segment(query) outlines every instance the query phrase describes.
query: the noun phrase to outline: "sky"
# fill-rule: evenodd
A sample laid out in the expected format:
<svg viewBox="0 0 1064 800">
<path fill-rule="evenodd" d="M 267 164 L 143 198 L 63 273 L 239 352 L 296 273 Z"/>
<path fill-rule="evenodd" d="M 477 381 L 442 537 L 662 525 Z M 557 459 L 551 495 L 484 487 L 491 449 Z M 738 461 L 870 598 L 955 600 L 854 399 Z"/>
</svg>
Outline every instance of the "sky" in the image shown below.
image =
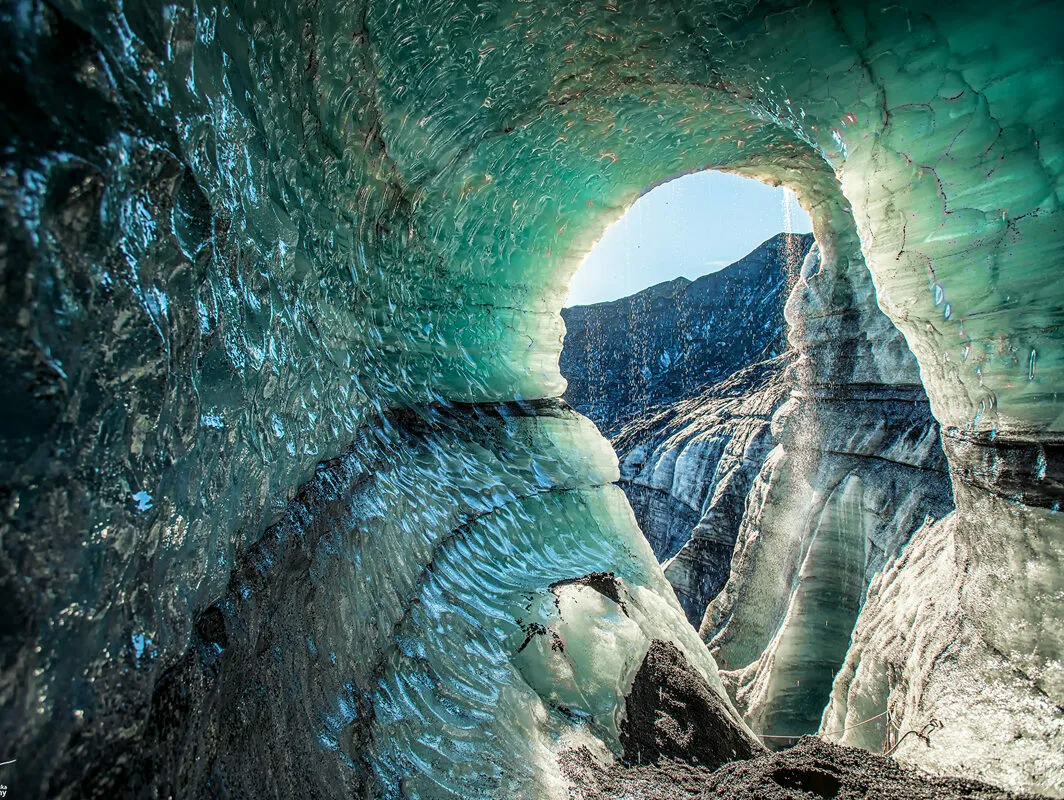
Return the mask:
<svg viewBox="0 0 1064 800">
<path fill-rule="evenodd" d="M 780 231 L 803 233 L 812 231 L 811 222 L 789 190 L 771 187 L 756 180 L 719 172 L 701 171 L 662 184 L 642 196 L 605 233 L 588 254 L 571 283 L 567 306 L 600 302 L 630 295 L 644 288 L 682 275 L 692 279 L 718 270 L 741 258 Z"/>
</svg>

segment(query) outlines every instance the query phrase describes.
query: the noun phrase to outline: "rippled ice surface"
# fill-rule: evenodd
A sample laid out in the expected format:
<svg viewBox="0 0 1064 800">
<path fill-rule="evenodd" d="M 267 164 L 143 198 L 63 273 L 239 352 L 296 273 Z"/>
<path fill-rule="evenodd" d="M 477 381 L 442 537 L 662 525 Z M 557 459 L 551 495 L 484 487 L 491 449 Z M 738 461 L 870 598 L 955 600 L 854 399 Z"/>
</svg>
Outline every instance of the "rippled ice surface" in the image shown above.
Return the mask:
<svg viewBox="0 0 1064 800">
<path fill-rule="evenodd" d="M 870 4 L 733 4 L 538 6 L 522 3 L 179 3 L 62 1 L 5 5 L 0 203 L 3 594 L 2 728 L 30 793 L 65 796 L 215 792 L 220 795 L 373 793 L 413 794 L 520 795 L 537 779 L 559 728 L 611 742 L 610 688 L 627 667 L 616 661 L 594 690 L 558 683 L 565 664 L 544 660 L 550 682 L 518 681 L 521 624 L 550 604 L 549 584 L 597 569 L 614 569 L 650 620 L 608 623 L 616 609 L 577 603 L 592 619 L 572 635 L 693 637 L 678 608 L 640 592 L 669 594 L 616 489 L 613 456 L 587 424 L 538 401 L 565 390 L 557 368 L 566 280 L 603 227 L 654 180 L 709 165 L 788 184 L 811 210 L 830 282 L 808 293 L 809 316 L 841 327 L 797 329 L 819 382 L 889 376 L 876 359 L 903 344 L 887 320 L 852 331 L 853 271 L 908 338 L 958 476 L 992 492 L 1042 505 L 1037 536 L 995 529 L 958 544 L 986 576 L 1026 590 L 998 614 L 967 613 L 998 653 L 1034 653 L 1024 672 L 1060 673 L 1058 537 L 1059 447 L 1064 349 L 1060 349 L 1060 65 L 1055 4 Z M 588 703 L 566 726 L 549 706 L 554 691 Z M 837 353 L 825 329 L 867 349 Z M 712 680 L 712 666 L 694 641 L 686 651 Z M 959 494 L 958 519 L 983 507 Z M 991 569 L 988 551 L 1018 556 Z"/>
<path fill-rule="evenodd" d="M 673 597 L 620 489 L 605 483 L 616 476 L 614 454 L 588 421 L 552 404 L 432 412 L 423 418 L 401 418 L 377 445 L 364 433 L 348 461 L 354 477 L 335 539 L 319 540 L 315 561 L 336 546 L 354 558 L 343 574 L 318 583 L 325 595 L 285 623 L 310 627 L 315 648 L 338 647 L 337 665 L 313 676 L 319 686 L 339 681 L 345 686 L 315 737 L 369 768 L 383 796 L 521 797 L 560 787 L 554 755 L 561 746 L 598 741 L 618 753 L 618 726 L 625 693 L 653 637 L 676 641 L 714 686 L 720 686 L 713 663 Z M 563 591 L 550 586 L 592 572 L 612 572 L 622 581 L 622 606 L 590 589 Z M 399 518 L 391 511 L 398 496 L 412 503 Z M 357 710 L 373 707 L 370 720 L 358 719 Z"/>
<path fill-rule="evenodd" d="M 178 740 L 178 786 L 222 781 L 230 793 L 254 792 L 266 785 L 249 741 L 286 743 L 277 756 L 299 782 L 333 794 L 337 788 L 385 797 L 518 798 L 564 792 L 555 757 L 559 749 L 583 744 L 618 755 L 623 700 L 653 638 L 676 642 L 709 684 L 723 693 L 715 666 L 672 594 L 615 480 L 616 457 L 591 423 L 553 400 L 534 403 L 453 407 L 394 414 L 359 431 L 348 455 L 323 465 L 276 525 L 241 558 L 224 598 L 198 616 L 192 650 L 162 677 L 152 701 L 154 747 Z M 611 572 L 618 580 L 615 598 L 571 581 L 594 572 Z"/>
</svg>

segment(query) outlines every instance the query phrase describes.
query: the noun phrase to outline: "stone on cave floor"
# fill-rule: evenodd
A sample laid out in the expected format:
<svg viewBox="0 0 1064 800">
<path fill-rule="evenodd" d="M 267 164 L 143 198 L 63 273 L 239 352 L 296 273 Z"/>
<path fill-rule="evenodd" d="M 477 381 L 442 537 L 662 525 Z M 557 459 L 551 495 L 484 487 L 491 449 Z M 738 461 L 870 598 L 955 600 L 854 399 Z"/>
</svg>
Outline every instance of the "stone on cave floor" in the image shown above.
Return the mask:
<svg viewBox="0 0 1064 800">
<path fill-rule="evenodd" d="M 654 763 L 662 759 L 682 759 L 712 769 L 737 759 L 748 758 L 762 750 L 761 744 L 733 722 L 723 698 L 715 692 L 689 663 L 680 649 L 666 641 L 654 639 L 648 649 L 625 702 L 625 718 L 620 737 L 626 760 L 638 764 Z"/>
<path fill-rule="evenodd" d="M 761 754 L 748 760 L 730 762 L 717 769 L 666 757 L 647 764 L 601 763 L 585 748 L 567 751 L 561 757 L 563 771 L 571 782 L 570 800 L 616 800 L 620 797 L 647 800 L 812 800 L 986 800 L 1037 800 L 1038 795 L 1014 794 L 984 783 L 961 778 L 933 776 L 902 765 L 894 759 L 807 736 L 789 750 Z"/>
</svg>

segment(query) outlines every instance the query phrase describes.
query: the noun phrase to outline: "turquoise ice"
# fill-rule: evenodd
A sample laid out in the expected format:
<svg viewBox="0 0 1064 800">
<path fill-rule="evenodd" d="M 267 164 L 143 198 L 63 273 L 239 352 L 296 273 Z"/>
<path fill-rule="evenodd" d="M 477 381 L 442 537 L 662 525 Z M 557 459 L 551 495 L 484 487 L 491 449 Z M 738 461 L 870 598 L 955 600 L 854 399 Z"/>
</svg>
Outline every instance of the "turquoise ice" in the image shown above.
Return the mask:
<svg viewBox="0 0 1064 800">
<path fill-rule="evenodd" d="M 693 169 L 716 168 L 791 187 L 812 218 L 820 256 L 798 283 L 787 310 L 799 388 L 781 426 L 780 495 L 793 497 L 819 472 L 803 458 L 867 434 L 869 421 L 831 405 L 864 387 L 923 386 L 939 423 L 953 478 L 956 512 L 916 532 L 903 556 L 876 573 L 823 719 L 824 732 L 893 707 L 907 727 L 937 714 L 947 723 L 930 749 L 910 740 L 898 756 L 939 771 L 964 771 L 1014 787 L 1064 794 L 1063 473 L 1064 285 L 1062 40 L 1055 2 L 756 3 L 727 0 L 682 3 L 320 2 L 59 2 L 7 6 L 2 171 L 2 577 L 6 611 L 0 719 L 30 793 L 69 797 L 134 785 L 161 794 L 354 794 L 390 797 L 531 797 L 564 790 L 554 755 L 575 742 L 615 751 L 610 722 L 628 667 L 586 676 L 605 655 L 569 663 L 586 706 L 568 714 L 550 704 L 568 693 L 524 674 L 515 656 L 523 616 L 560 580 L 609 569 L 653 612 L 633 629 L 604 604 L 579 603 L 573 638 L 599 630 L 638 651 L 650 636 L 676 641 L 717 689 L 716 668 L 675 601 L 617 488 L 614 454 L 589 423 L 560 407 L 561 308 L 572 273 L 598 236 L 650 184 Z M 817 643 L 803 627 L 779 629 L 762 675 L 766 700 Z M 873 516 L 858 480 L 831 500 L 828 529 L 849 547 Z M 852 590 L 856 549 L 838 567 Z M 753 594 L 772 582 L 752 569 Z"/>
</svg>

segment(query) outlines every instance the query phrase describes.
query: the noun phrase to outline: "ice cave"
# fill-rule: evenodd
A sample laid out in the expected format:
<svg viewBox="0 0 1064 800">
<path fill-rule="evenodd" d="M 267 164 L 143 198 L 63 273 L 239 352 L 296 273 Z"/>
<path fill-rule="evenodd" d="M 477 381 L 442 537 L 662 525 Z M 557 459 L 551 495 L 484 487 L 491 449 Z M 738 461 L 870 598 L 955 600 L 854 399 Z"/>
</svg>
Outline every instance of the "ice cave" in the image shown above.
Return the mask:
<svg viewBox="0 0 1064 800">
<path fill-rule="evenodd" d="M 0 202 L 0 501 L 0 796 L 72 798 L 796 798 L 1064 797 L 1064 18 L 1055 0 L 580 0 L 173 0 L 11 0 L 3 4 Z M 612 442 L 564 394 L 562 309 L 573 272 L 603 231 L 649 186 L 707 168 L 790 188 L 814 223 L 784 298 L 785 364 L 743 375 L 675 424 L 674 448 Z M 679 467 L 706 458 L 705 431 L 724 407 L 736 422 L 717 461 L 735 466 L 710 492 Z M 678 539 L 666 511 L 681 493 L 700 493 L 692 538 Z"/>
</svg>

